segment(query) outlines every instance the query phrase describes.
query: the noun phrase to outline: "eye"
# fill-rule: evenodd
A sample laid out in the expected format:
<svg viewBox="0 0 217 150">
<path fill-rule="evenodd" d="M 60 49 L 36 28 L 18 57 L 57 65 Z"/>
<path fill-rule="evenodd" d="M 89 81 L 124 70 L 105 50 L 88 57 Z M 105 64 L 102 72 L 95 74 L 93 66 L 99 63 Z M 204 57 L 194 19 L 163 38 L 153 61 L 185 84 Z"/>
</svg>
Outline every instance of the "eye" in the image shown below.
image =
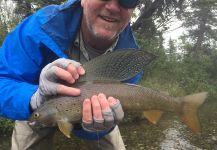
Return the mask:
<svg viewBox="0 0 217 150">
<path fill-rule="evenodd" d="M 39 113 L 36 113 L 33 115 L 35 119 L 39 118 L 40 114 L 39 116 Z"/>
</svg>

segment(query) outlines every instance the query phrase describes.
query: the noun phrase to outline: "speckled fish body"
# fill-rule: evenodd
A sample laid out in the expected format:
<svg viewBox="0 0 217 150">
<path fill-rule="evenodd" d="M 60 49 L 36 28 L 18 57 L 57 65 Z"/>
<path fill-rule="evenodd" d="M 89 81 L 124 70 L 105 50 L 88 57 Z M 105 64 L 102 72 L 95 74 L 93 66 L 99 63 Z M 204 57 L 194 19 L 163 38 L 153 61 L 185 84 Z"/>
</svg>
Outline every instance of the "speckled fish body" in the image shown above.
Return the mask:
<svg viewBox="0 0 217 150">
<path fill-rule="evenodd" d="M 67 122 L 72 124 L 81 122 L 82 110 L 82 103 L 85 98 L 90 98 L 93 94 L 103 93 L 107 95 L 112 96 L 120 100 L 124 111 L 135 111 L 144 112 L 144 116 L 153 123 L 157 122 L 163 112 L 173 112 L 179 116 L 193 131 L 198 132 L 200 131 L 200 128 L 196 113 L 198 108 L 204 101 L 208 93 L 204 92 L 195 94 L 176 98 L 166 95 L 161 92 L 144 87 L 136 85 L 130 84 L 125 84 L 117 82 L 112 82 L 95 81 L 91 82 L 83 82 L 76 84 L 81 90 L 81 96 L 75 97 L 63 96 L 52 98 L 46 102 L 38 109 L 32 114 L 31 121 L 36 121 L 48 125 L 55 124 L 59 121 Z"/>
</svg>

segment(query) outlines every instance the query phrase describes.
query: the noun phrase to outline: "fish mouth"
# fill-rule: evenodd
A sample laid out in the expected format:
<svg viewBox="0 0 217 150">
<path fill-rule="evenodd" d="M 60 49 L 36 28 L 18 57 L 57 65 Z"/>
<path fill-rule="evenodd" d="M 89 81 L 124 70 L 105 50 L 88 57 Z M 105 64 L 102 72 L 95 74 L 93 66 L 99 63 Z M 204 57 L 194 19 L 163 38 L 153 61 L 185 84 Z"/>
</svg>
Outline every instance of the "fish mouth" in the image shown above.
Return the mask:
<svg viewBox="0 0 217 150">
<path fill-rule="evenodd" d="M 31 126 L 33 128 L 42 128 L 48 126 L 46 125 L 36 121 L 30 121 L 28 122 L 29 126 Z"/>
<path fill-rule="evenodd" d="M 35 121 L 30 121 L 27 123 L 31 126 L 34 126 L 38 123 Z"/>
</svg>

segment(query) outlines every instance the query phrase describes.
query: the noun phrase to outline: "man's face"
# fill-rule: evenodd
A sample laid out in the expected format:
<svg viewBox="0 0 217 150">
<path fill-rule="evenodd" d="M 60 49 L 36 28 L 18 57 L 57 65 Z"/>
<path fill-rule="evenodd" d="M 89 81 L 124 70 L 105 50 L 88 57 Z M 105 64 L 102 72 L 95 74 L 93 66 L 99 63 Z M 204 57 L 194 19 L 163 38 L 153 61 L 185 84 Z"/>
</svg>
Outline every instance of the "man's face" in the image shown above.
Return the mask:
<svg viewBox="0 0 217 150">
<path fill-rule="evenodd" d="M 81 0 L 81 4 L 83 8 L 83 12 L 82 25 L 83 30 L 81 31 L 89 32 L 88 34 L 94 38 L 107 40 L 111 40 L 117 37 L 117 36 L 128 24 L 132 15 L 134 9 L 127 9 L 123 8 L 119 5 L 118 0 Z M 82 33 L 85 34 L 87 33 Z"/>
</svg>

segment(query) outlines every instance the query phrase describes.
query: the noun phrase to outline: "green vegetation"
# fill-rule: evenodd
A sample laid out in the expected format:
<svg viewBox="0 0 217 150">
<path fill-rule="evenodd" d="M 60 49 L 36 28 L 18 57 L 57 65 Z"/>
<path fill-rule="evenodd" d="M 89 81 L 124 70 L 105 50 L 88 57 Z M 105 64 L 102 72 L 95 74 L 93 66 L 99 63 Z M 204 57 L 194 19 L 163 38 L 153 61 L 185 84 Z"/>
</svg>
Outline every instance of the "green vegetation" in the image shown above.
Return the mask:
<svg viewBox="0 0 217 150">
<path fill-rule="evenodd" d="M 216 95 L 216 70 L 214 69 L 216 61 L 217 56 L 217 52 L 213 51 L 212 55 L 208 55 L 202 54 L 196 57 L 192 57 L 186 56 L 179 54 L 166 54 L 165 49 L 153 48 L 147 48 L 143 45 L 144 49 L 150 49 L 154 51 L 154 53 L 158 55 L 157 59 L 149 65 L 147 66 L 145 75 L 141 83 L 144 86 L 156 88 L 163 91 L 166 91 L 173 95 L 183 95 L 203 91 L 209 91 L 210 95 Z"/>
<path fill-rule="evenodd" d="M 3 135 L 11 133 L 14 125 L 14 122 L 8 119 L 7 119 L 0 117 L 0 135 Z"/>
</svg>

